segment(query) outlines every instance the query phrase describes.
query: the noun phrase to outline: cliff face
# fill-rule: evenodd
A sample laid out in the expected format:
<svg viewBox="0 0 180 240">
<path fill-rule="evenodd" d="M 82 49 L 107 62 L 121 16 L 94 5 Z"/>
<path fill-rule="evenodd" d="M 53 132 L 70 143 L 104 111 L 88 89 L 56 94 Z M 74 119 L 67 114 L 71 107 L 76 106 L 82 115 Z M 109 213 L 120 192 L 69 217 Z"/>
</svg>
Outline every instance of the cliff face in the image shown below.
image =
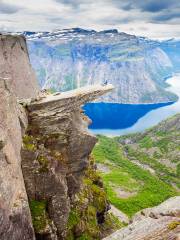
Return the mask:
<svg viewBox="0 0 180 240">
<path fill-rule="evenodd" d="M 6 240 L 7 239 L 34 239 L 34 232 L 32 226 L 28 202 L 21 169 L 21 157 L 20 153 L 22 142 L 22 135 L 24 132 L 27 125 L 27 120 L 25 111 L 17 102 L 17 97 L 21 98 L 27 93 L 27 97 L 34 96 L 37 91 L 36 84 L 29 82 L 31 76 L 28 74 L 33 73 L 31 68 L 26 50 L 26 44 L 23 37 L 0 36 L 0 239 Z"/>
<path fill-rule="evenodd" d="M 22 152 L 22 167 L 27 193 L 30 200 L 30 204 L 35 207 L 39 204 L 45 203 L 46 219 L 44 221 L 38 222 L 34 219 L 36 234 L 45 237 L 42 239 L 60 239 L 66 237 L 68 221 L 71 205 L 82 184 L 82 179 L 89 164 L 89 155 L 96 142 L 96 138 L 87 131 L 87 127 L 89 123 L 89 119 L 83 114 L 80 108 L 85 102 L 91 101 L 112 89 L 112 86 L 103 86 L 98 85 L 91 87 L 83 88 L 69 92 L 52 95 L 48 95 L 38 101 L 31 102 L 27 109 L 29 118 L 29 124 L 27 132 L 24 138 L 24 146 Z M 101 212 L 106 211 L 106 202 Z"/>
<path fill-rule="evenodd" d="M 172 39 L 170 40 L 164 41 L 160 43 L 161 50 L 162 48 L 164 52 L 165 51 L 169 58 L 170 58 L 173 65 L 174 69 L 175 72 L 179 72 L 180 70 L 180 43 L 179 39 Z"/>
<path fill-rule="evenodd" d="M 18 98 L 28 98 L 36 96 L 36 95 L 38 91 L 38 85 L 36 79 L 35 74 L 31 67 L 25 39 L 24 37 L 5 35 L 0 35 L 0 76 L 3 78 L 8 78 L 13 92 Z"/>
</svg>

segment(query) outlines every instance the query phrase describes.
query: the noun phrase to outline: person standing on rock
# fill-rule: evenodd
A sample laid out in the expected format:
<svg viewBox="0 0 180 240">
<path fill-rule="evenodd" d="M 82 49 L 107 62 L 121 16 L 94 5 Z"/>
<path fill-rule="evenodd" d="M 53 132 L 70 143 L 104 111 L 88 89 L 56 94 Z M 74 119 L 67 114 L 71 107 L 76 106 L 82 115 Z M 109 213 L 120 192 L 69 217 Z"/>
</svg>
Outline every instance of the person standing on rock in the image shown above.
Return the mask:
<svg viewBox="0 0 180 240">
<path fill-rule="evenodd" d="M 106 79 L 103 83 L 104 86 L 108 84 L 108 81 Z"/>
</svg>

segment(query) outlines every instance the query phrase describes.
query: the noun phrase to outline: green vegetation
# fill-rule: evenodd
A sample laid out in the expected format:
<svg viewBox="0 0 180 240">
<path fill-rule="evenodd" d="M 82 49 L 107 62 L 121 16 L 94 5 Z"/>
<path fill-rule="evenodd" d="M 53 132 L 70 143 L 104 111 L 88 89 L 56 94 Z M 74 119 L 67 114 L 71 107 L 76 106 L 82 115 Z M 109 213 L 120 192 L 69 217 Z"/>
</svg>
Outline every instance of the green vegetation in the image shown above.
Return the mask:
<svg viewBox="0 0 180 240">
<path fill-rule="evenodd" d="M 48 166 L 49 162 L 46 156 L 42 155 L 39 155 L 37 158 L 38 161 L 41 167 L 40 166 L 39 172 L 47 172 L 48 170 Z"/>
<path fill-rule="evenodd" d="M 41 233 L 46 227 L 48 222 L 48 218 L 46 212 L 46 201 L 43 201 L 31 200 L 29 206 L 30 204 L 30 207 L 32 218 L 33 225 L 36 233 Z"/>
<path fill-rule="evenodd" d="M 26 150 L 31 151 L 35 151 L 37 149 L 36 146 L 36 142 L 33 136 L 28 135 L 24 135 L 23 140 L 23 146 Z"/>
<path fill-rule="evenodd" d="M 153 146 L 153 142 L 151 138 L 148 136 L 146 136 L 142 139 L 141 139 L 139 143 L 140 143 L 140 147 L 143 148 L 147 148 L 148 149 L 152 147 Z"/>
<path fill-rule="evenodd" d="M 126 172 L 123 172 L 122 168 L 121 168 L 117 166 L 115 167 L 111 167 L 111 172 L 109 173 L 102 174 L 103 178 L 103 181 L 107 187 L 110 182 L 111 184 L 111 186 L 115 186 L 122 187 L 123 185 L 123 189 L 127 191 L 137 191 L 139 188 L 140 183 L 138 182 L 130 176 L 131 175 Z"/>
<path fill-rule="evenodd" d="M 90 160 L 91 164 L 86 172 L 86 176 L 83 180 L 83 188 L 76 196 L 76 200 L 73 205 L 70 212 L 67 226 L 68 232 L 66 240 L 70 240 L 74 239 L 91 240 L 95 239 L 97 240 L 101 238 L 101 236 L 107 232 L 112 232 L 112 230 L 116 230 L 123 226 L 123 224 L 119 222 L 119 220 L 111 214 L 105 213 L 108 205 L 107 198 L 106 194 L 102 186 L 101 179 L 98 174 L 94 169 L 93 164 L 93 159 Z M 99 216 L 103 217 L 105 221 L 99 221 Z"/>
<path fill-rule="evenodd" d="M 94 147 L 93 155 L 97 162 L 106 165 L 110 171 L 101 173 L 107 192 L 110 202 L 119 209 L 131 217 L 139 210 L 157 205 L 166 199 L 177 194 L 176 190 L 172 187 L 171 183 L 178 183 L 178 178 L 175 171 L 173 169 L 169 168 L 158 160 L 146 153 L 155 145 L 153 138 L 149 136 L 142 136 L 141 139 L 139 134 L 120 138 L 110 138 L 103 136 L 98 136 L 99 140 L 98 144 Z M 135 192 L 135 194 L 125 198 L 119 196 L 116 190 L 120 187 L 124 191 Z M 163 154 L 168 145 L 166 140 L 158 139 L 158 145 Z M 150 167 L 155 171 L 155 174 L 139 165 L 132 161 L 137 160 L 141 164 L 145 164 Z M 125 138 L 131 138 L 136 143 L 128 144 L 124 144 Z"/>
</svg>

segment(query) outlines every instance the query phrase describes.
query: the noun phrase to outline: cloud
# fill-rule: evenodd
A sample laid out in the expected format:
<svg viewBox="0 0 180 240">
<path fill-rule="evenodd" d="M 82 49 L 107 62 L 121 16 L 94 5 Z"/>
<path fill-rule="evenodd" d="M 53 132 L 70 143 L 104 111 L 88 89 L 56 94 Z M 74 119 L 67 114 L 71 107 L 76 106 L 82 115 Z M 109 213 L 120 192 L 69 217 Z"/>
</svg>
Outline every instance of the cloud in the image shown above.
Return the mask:
<svg viewBox="0 0 180 240">
<path fill-rule="evenodd" d="M 169 21 L 175 19 L 179 19 L 180 22 L 180 9 L 179 12 L 165 13 L 163 13 L 154 17 L 153 18 L 154 21 L 157 22 L 164 22 Z"/>
<path fill-rule="evenodd" d="M 120 0 L 113 0 L 112 2 L 117 6 L 125 10 L 140 9 L 138 10 L 149 12 L 157 12 L 161 11 L 165 9 L 174 8 L 178 6 L 180 6 L 180 4 L 178 0 L 128 0 L 124 1 Z"/>
<path fill-rule="evenodd" d="M 0 0 L 0 29 L 9 29 L 17 31 L 29 30 L 36 31 L 50 31 L 54 29 L 59 29 L 77 27 L 100 30 L 116 28 L 120 31 L 124 31 L 133 34 L 146 36 L 155 38 L 156 37 L 162 37 L 169 38 L 179 35 L 180 15 L 180 0 L 97 0 L 33 0 L 29 1 L 25 0 Z"/>
<path fill-rule="evenodd" d="M 0 0 L 0 13 L 3 14 L 13 14 L 20 10 L 20 8 L 13 4 L 9 4 L 4 2 Z"/>
<path fill-rule="evenodd" d="M 146 1 L 140 1 L 140 2 L 138 1 L 136 5 L 138 7 L 143 11 L 152 12 L 159 12 L 165 9 L 168 9 L 174 6 L 175 4 L 176 6 L 176 1 L 172 0 L 165 0 L 161 1 L 153 0 L 148 0 Z"/>
</svg>

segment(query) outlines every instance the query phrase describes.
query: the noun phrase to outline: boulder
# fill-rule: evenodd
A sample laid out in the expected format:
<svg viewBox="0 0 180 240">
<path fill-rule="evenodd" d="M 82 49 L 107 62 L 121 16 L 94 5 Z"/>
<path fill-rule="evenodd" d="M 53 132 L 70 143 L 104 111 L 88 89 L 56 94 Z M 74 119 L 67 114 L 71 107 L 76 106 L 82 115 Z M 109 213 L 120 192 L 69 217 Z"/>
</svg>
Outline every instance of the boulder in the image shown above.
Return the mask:
<svg viewBox="0 0 180 240">
<path fill-rule="evenodd" d="M 152 208 L 145 209 L 136 214 L 133 218 L 131 224 L 124 228 L 117 231 L 111 235 L 105 238 L 104 240 L 160 240 L 164 239 L 173 240 L 179 240 L 180 238 L 180 198 L 179 196 L 173 197 L 169 199 L 157 206 Z"/>
</svg>

